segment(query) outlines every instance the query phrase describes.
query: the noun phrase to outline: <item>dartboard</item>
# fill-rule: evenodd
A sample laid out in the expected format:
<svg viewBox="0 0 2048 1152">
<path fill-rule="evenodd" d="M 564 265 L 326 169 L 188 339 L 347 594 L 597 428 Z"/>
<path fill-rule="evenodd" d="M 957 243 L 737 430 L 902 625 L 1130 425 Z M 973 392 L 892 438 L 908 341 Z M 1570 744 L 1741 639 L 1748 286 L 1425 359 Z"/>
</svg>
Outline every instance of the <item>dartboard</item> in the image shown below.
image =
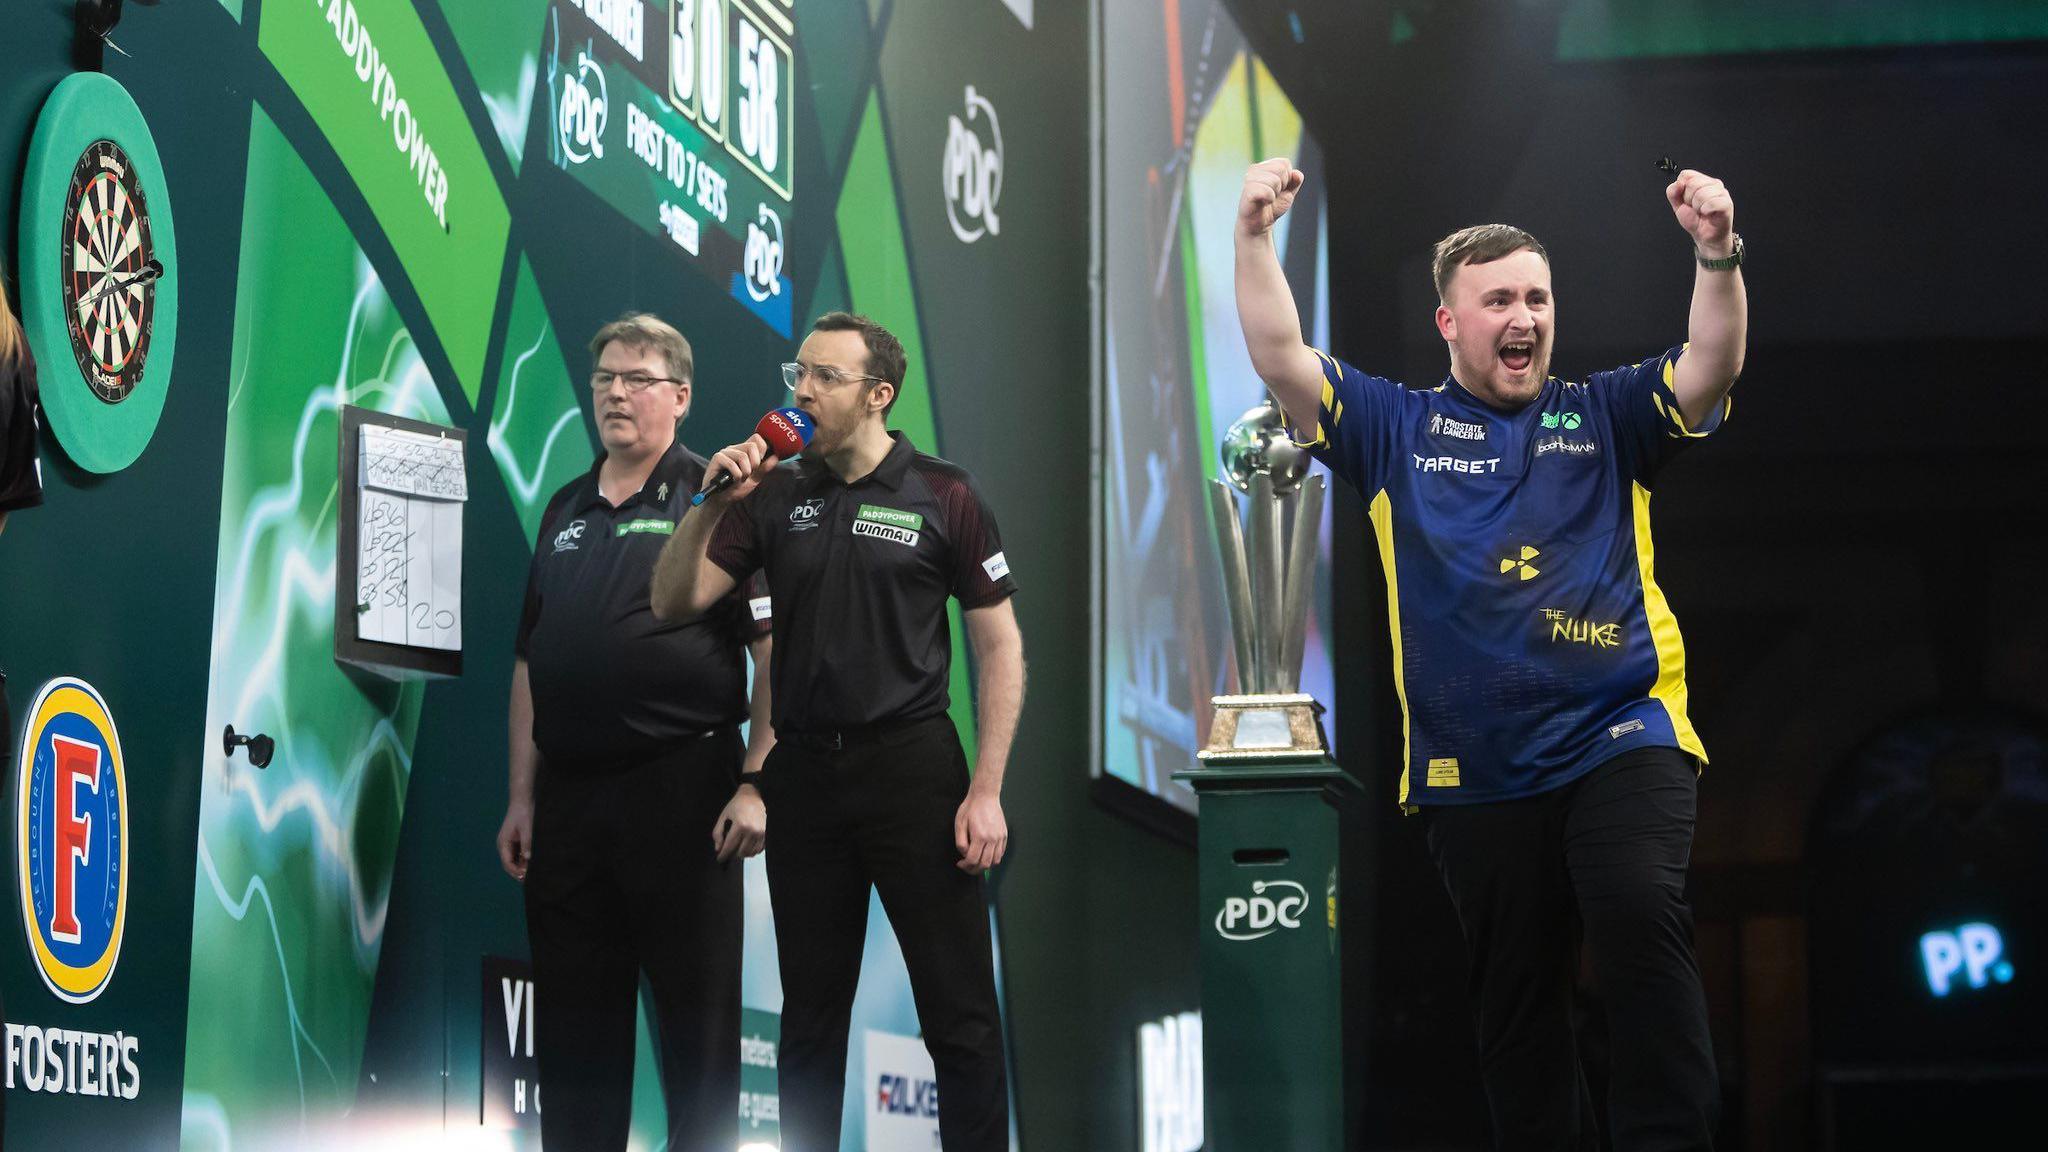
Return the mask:
<svg viewBox="0 0 2048 1152">
<path fill-rule="evenodd" d="M 20 199 L 20 283 L 23 328 L 43 369 L 39 382 L 46 422 L 73 463 L 92 473 L 113 473 L 133 463 L 150 443 L 171 391 L 178 336 L 178 260 L 173 205 L 160 155 L 140 110 L 121 84 L 103 73 L 80 72 L 59 81 L 43 105 L 30 143 Z"/>
<path fill-rule="evenodd" d="M 116 405 L 128 397 L 142 377 L 154 324 L 156 286 L 150 272 L 156 254 L 142 185 L 127 154 L 115 142 L 101 138 L 87 147 L 74 167 L 62 220 L 61 289 L 70 343 L 83 377 L 101 401 Z"/>
</svg>

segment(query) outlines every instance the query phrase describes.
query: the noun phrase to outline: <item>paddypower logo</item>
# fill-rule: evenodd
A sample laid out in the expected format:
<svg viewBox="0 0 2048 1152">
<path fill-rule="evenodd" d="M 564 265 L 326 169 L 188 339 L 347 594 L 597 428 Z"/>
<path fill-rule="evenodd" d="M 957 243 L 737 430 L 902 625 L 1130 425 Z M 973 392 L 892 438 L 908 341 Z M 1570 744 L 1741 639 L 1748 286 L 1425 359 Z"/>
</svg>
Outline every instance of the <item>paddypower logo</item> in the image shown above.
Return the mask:
<svg viewBox="0 0 2048 1152">
<path fill-rule="evenodd" d="M 1260 939 L 1284 928 L 1291 929 L 1300 927 L 1300 917 L 1310 903 L 1305 887 L 1292 881 L 1256 881 L 1251 885 L 1251 897 L 1229 896 L 1215 918 L 1215 928 L 1223 938 L 1235 941 L 1246 941 Z"/>
<path fill-rule="evenodd" d="M 863 503 L 858 509 L 857 520 L 893 525 L 914 531 L 921 529 L 923 517 L 919 514 Z"/>
</svg>

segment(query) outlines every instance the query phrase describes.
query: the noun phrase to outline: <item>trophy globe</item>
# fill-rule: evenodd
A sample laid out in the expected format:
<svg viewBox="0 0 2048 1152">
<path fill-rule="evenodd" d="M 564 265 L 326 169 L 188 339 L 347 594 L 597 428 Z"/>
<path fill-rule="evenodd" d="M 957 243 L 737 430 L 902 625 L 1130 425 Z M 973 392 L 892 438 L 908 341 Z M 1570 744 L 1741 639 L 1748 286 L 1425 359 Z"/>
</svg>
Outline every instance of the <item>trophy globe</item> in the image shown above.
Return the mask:
<svg viewBox="0 0 2048 1152">
<path fill-rule="evenodd" d="M 1285 495 L 1296 491 L 1308 473 L 1310 460 L 1307 449 L 1296 443 L 1286 426 L 1281 410 L 1270 399 L 1245 411 L 1226 431 L 1220 450 L 1224 475 L 1239 492 L 1250 493 L 1254 474 L 1269 474 L 1275 495 Z"/>
</svg>

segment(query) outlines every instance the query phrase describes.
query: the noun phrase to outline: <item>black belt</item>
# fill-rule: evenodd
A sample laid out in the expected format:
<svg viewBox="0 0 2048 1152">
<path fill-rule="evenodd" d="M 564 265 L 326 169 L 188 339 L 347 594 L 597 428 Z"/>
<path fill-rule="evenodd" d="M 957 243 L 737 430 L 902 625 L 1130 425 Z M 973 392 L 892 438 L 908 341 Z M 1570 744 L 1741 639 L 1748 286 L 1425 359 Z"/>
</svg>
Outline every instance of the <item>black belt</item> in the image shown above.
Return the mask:
<svg viewBox="0 0 2048 1152">
<path fill-rule="evenodd" d="M 786 740 L 801 747 L 816 751 L 841 751 L 853 748 L 891 743 L 924 727 L 951 720 L 945 713 L 913 720 L 897 720 L 850 728 L 789 732 L 777 731 L 777 741 Z"/>
<path fill-rule="evenodd" d="M 608 775 L 649 767 L 667 759 L 686 754 L 699 742 L 708 738 L 736 732 L 737 725 L 723 725 L 718 727 L 666 737 L 660 745 L 598 760 L 579 758 L 564 758 L 558 762 L 543 755 L 545 763 L 557 763 L 569 774 Z"/>
</svg>

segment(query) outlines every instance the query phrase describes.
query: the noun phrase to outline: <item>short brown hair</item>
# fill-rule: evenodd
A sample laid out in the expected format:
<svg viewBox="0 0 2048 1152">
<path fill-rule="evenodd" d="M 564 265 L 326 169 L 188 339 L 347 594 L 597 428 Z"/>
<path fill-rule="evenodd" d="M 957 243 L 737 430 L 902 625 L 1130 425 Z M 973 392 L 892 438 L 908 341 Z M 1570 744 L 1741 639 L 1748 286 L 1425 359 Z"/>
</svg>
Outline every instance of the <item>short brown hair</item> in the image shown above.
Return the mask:
<svg viewBox="0 0 2048 1152">
<path fill-rule="evenodd" d="M 1489 263 L 1522 250 L 1531 250 L 1549 264 L 1546 250 L 1532 235 L 1518 228 L 1503 224 L 1488 224 L 1464 228 L 1443 238 L 1435 244 L 1432 270 L 1436 290 L 1441 302 L 1448 303 L 1448 285 L 1457 268 L 1464 265 Z"/>
<path fill-rule="evenodd" d="M 693 380 L 694 363 L 692 350 L 688 341 L 676 328 L 652 314 L 632 311 L 603 326 L 591 340 L 590 351 L 593 362 L 600 358 L 605 348 L 615 342 L 630 347 L 655 352 L 664 358 L 672 375 L 686 383 Z"/>
<path fill-rule="evenodd" d="M 820 316 L 814 322 L 812 331 L 856 331 L 861 334 L 867 353 L 865 373 L 894 385 L 895 392 L 884 412 L 885 417 L 902 394 L 907 370 L 907 357 L 901 342 L 888 330 L 864 314 L 833 311 Z"/>
</svg>

